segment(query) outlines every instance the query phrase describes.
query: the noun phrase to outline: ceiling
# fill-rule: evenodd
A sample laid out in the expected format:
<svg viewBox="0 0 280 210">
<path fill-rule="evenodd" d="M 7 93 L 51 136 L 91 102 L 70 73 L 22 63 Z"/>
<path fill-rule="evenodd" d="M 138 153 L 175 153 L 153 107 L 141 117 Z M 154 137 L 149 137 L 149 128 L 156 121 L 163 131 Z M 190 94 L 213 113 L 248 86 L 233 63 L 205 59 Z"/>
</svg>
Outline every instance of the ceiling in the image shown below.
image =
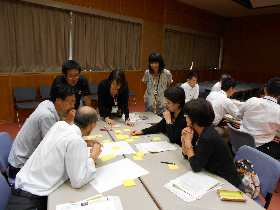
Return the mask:
<svg viewBox="0 0 280 210">
<path fill-rule="evenodd" d="M 218 15 L 226 18 L 241 17 L 259 15 L 269 14 L 280 13 L 280 0 L 234 0 L 236 1 L 230 0 L 178 0 L 180 1 L 187 4 L 195 7 Z M 242 2 L 248 5 L 249 2 L 249 4 L 254 9 L 249 9 L 235 2 Z"/>
</svg>

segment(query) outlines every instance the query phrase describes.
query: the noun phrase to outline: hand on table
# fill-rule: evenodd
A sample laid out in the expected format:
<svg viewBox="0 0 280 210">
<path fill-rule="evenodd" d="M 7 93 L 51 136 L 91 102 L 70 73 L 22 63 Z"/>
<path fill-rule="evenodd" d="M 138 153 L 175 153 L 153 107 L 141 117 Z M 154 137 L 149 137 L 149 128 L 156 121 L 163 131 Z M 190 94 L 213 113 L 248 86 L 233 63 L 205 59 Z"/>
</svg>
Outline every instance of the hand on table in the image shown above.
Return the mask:
<svg viewBox="0 0 280 210">
<path fill-rule="evenodd" d="M 128 120 L 126 120 L 125 123 L 125 125 L 129 125 L 130 127 L 134 127 L 136 124 L 132 122 L 131 122 Z"/>
<path fill-rule="evenodd" d="M 140 130 L 133 130 L 133 132 L 132 130 L 130 134 L 133 136 L 136 135 L 140 135 L 145 134 Z"/>
<path fill-rule="evenodd" d="M 115 121 L 113 120 L 108 117 L 106 117 L 105 120 L 106 124 L 109 125 L 115 125 Z"/>
</svg>

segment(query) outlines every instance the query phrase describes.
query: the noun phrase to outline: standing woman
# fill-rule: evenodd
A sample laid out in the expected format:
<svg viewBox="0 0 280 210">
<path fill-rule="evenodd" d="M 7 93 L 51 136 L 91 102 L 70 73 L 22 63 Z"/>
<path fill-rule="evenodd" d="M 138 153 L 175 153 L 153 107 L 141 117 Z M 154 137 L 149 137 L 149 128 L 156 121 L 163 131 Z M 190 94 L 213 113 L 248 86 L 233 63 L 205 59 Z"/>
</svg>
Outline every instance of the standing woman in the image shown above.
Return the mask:
<svg viewBox="0 0 280 210">
<path fill-rule="evenodd" d="M 101 118 L 102 117 L 104 117 L 105 122 L 109 125 L 114 125 L 115 121 L 111 119 L 110 118 L 111 115 L 121 116 L 124 112 L 125 116 L 125 125 L 134 126 L 135 126 L 135 123 L 130 122 L 129 115 L 128 100 L 129 102 L 129 91 L 128 84 L 126 80 L 125 75 L 123 71 L 119 69 L 116 69 L 111 72 L 108 78 L 100 82 L 98 89 L 98 106 Z"/>
<path fill-rule="evenodd" d="M 147 84 L 147 89 L 144 96 L 145 107 L 145 111 L 148 112 L 153 112 L 161 116 L 163 112 L 167 109 L 165 103 L 164 92 L 167 88 L 172 81 L 173 83 L 172 76 L 169 70 L 164 69 L 165 65 L 162 57 L 159 53 L 155 52 L 156 53 L 152 53 L 149 57 L 149 70 L 146 70 L 143 77 L 142 81 Z"/>
</svg>

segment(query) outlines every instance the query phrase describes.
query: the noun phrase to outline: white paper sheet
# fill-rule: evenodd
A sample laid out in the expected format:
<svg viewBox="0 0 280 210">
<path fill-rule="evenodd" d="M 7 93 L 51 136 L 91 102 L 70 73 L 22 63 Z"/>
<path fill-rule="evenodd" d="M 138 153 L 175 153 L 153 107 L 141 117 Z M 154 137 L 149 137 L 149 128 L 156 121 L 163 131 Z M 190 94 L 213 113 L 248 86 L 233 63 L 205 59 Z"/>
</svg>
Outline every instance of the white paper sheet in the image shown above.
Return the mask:
<svg viewBox="0 0 280 210">
<path fill-rule="evenodd" d="M 107 156 L 105 155 L 113 154 L 114 156 L 126 154 L 131 154 L 136 153 L 128 143 L 124 141 L 118 141 L 120 142 L 115 142 L 107 143 L 103 144 L 102 151 L 100 155 L 99 154 L 99 158 L 102 157 Z M 114 150 L 111 148 L 116 146 L 120 147 L 120 149 Z M 88 153 L 90 156 L 90 151 L 91 147 L 88 147 Z"/>
<path fill-rule="evenodd" d="M 149 172 L 132 161 L 126 158 L 125 159 L 117 161 L 113 163 L 100 167 L 96 169 L 96 174 L 95 178 L 89 183 L 100 193 L 102 193 L 115 187 L 122 185 L 122 181 L 125 180 L 131 179 L 135 179 L 141 176 L 148 174 Z"/>
<path fill-rule="evenodd" d="M 130 122 L 133 122 L 142 121 L 142 119 L 139 115 L 135 114 L 130 114 L 132 113 L 129 114 Z M 123 113 L 122 117 L 124 121 L 125 119 L 125 115 Z"/>
<path fill-rule="evenodd" d="M 161 142 L 157 142 L 143 143 L 135 144 L 136 148 L 140 151 L 142 151 L 146 153 L 151 152 L 160 152 L 170 150 L 176 150 L 177 148 L 168 142 L 166 141 L 159 141 Z"/>
</svg>

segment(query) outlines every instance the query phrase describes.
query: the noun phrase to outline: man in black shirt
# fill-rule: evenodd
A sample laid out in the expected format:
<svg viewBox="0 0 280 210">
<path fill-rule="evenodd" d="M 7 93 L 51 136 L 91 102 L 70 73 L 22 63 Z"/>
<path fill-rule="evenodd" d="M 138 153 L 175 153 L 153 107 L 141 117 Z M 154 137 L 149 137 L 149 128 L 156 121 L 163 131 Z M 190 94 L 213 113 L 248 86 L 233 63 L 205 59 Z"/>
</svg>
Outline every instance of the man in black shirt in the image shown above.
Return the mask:
<svg viewBox="0 0 280 210">
<path fill-rule="evenodd" d="M 52 86 L 63 83 L 66 84 L 70 85 L 74 87 L 78 90 L 76 96 L 76 100 L 75 109 L 79 109 L 78 108 L 80 104 L 80 100 L 82 96 L 83 95 L 85 99 L 85 106 L 91 106 L 90 92 L 88 82 L 85 76 L 80 75 L 81 69 L 81 68 L 78 62 L 76 61 L 71 60 L 67 60 L 62 66 L 62 71 L 63 75 L 61 75 L 57 76 L 53 82 Z"/>
</svg>

